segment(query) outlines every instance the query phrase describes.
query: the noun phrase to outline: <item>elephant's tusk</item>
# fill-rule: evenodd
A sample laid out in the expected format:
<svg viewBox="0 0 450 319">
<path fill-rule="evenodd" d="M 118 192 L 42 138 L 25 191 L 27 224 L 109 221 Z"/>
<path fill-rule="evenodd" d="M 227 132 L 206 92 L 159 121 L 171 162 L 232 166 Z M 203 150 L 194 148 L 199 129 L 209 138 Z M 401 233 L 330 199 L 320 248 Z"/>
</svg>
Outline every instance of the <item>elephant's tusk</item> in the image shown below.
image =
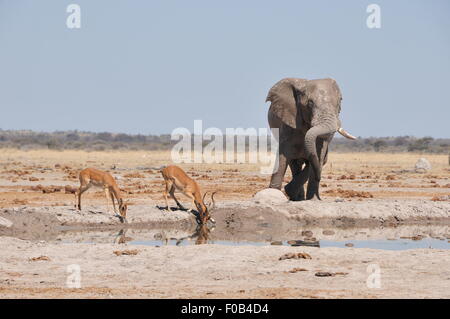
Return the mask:
<svg viewBox="0 0 450 319">
<path fill-rule="evenodd" d="M 341 127 L 341 129 L 340 127 L 337 131 L 343 136 L 349 139 L 355 140 L 358 139 L 354 136 L 350 134 Z"/>
</svg>

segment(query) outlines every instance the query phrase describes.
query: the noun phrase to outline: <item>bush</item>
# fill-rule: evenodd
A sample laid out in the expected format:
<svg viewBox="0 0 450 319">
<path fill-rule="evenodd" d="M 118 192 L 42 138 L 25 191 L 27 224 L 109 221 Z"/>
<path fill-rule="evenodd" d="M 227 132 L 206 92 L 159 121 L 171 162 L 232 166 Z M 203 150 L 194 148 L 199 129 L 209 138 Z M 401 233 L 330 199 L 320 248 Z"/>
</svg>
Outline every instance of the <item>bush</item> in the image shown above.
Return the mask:
<svg viewBox="0 0 450 319">
<path fill-rule="evenodd" d="M 61 150 L 65 149 L 106 151 L 107 150 L 169 150 L 179 141 L 172 141 L 171 136 L 167 134 L 161 135 L 133 135 L 121 133 L 117 134 L 107 132 L 97 133 L 73 131 L 45 133 L 46 132 L 20 131 L 12 131 L 0 130 L 0 148 L 35 149 L 41 148 Z M 364 138 L 360 138 L 354 141 L 335 136 L 330 145 L 330 150 L 340 152 L 367 152 L 371 151 L 382 152 L 428 152 L 446 154 L 449 152 L 450 139 L 434 139 L 430 137 L 417 138 L 408 136 L 378 138 L 372 137 Z"/>
</svg>

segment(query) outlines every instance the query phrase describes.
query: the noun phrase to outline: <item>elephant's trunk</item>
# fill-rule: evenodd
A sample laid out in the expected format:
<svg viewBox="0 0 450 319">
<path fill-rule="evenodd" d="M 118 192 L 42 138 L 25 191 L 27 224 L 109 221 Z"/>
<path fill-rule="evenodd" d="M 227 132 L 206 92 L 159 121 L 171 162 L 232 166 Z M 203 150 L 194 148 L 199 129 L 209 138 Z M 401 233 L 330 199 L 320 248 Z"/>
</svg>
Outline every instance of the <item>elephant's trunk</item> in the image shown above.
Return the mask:
<svg viewBox="0 0 450 319">
<path fill-rule="evenodd" d="M 311 164 L 313 170 L 315 174 L 315 178 L 318 183 L 321 178 L 321 171 L 322 167 L 318 157 L 317 150 L 316 142 L 318 137 L 324 136 L 336 132 L 337 128 L 332 125 L 329 126 L 320 124 L 312 127 L 308 130 L 305 136 L 305 147 L 306 155 Z"/>
</svg>

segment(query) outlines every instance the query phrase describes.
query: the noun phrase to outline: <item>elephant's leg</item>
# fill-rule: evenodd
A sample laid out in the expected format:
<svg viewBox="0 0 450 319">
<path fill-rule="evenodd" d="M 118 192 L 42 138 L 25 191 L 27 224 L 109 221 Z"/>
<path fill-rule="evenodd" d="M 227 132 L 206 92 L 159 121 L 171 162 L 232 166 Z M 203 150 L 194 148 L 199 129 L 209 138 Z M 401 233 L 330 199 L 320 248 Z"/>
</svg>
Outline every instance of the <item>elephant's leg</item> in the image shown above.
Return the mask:
<svg viewBox="0 0 450 319">
<path fill-rule="evenodd" d="M 319 193 L 320 180 L 319 182 L 317 179 L 314 170 L 311 170 L 308 183 L 306 199 L 310 200 L 314 198 L 315 195 L 319 200 L 321 200 Z M 327 159 L 329 141 L 327 140 L 318 140 L 316 144 L 319 160 L 319 164 L 321 168 L 322 168 Z"/>
<path fill-rule="evenodd" d="M 315 194 L 320 201 L 319 190 L 319 183 L 316 179 L 314 170 L 311 170 L 308 182 L 306 198 L 308 200 L 313 199 Z"/>
<path fill-rule="evenodd" d="M 306 163 L 305 167 L 302 170 L 303 161 L 299 160 L 293 160 L 289 162 L 289 166 L 291 170 L 293 178 L 292 181 L 285 186 L 285 190 L 289 197 L 293 201 L 298 201 L 305 200 L 305 196 L 304 185 L 308 179 L 309 173 L 309 163 Z"/>
<path fill-rule="evenodd" d="M 271 180 L 268 188 L 272 188 L 281 189 L 283 178 L 285 174 L 287 167 L 287 160 L 285 156 L 285 155 L 280 153 L 278 157 L 278 167 L 277 171 L 273 174 L 272 173 Z"/>
<path fill-rule="evenodd" d="M 299 200 L 305 200 L 305 196 L 304 187 L 305 183 L 307 182 L 310 175 L 311 169 L 310 163 L 307 160 L 304 167 L 300 173 L 298 179 L 299 177 L 299 182 L 301 186 L 299 195 L 301 199 Z"/>
<path fill-rule="evenodd" d="M 299 201 L 298 197 L 300 192 L 301 185 L 299 185 L 298 181 L 298 177 L 302 169 L 301 168 L 302 163 L 300 163 L 296 160 L 290 160 L 289 162 L 288 160 L 288 165 L 291 171 L 292 175 L 292 179 L 289 183 L 285 185 L 284 189 L 290 200 L 295 201 Z"/>
</svg>

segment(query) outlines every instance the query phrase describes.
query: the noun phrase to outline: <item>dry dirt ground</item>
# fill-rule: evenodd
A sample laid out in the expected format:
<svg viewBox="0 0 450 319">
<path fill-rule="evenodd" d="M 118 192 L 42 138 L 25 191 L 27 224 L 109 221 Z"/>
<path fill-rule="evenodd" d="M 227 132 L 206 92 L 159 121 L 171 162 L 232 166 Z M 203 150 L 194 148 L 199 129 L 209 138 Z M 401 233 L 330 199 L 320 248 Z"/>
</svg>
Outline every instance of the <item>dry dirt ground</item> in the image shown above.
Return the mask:
<svg viewBox="0 0 450 319">
<path fill-rule="evenodd" d="M 429 297 L 450 298 L 450 250 L 426 249 L 391 251 L 360 248 L 324 248 L 265 245 L 260 246 L 200 245 L 151 247 L 138 244 L 142 240 L 192 238 L 199 244 L 209 240 L 264 241 L 323 239 L 337 240 L 411 237 L 418 236 L 450 240 L 450 172 L 447 155 L 362 153 L 344 154 L 331 153 L 321 184 L 322 201 L 295 202 L 277 206 L 254 203 L 251 198 L 256 192 L 267 187 L 270 176 L 259 174 L 259 166 L 252 164 L 181 164 L 187 173 L 198 181 L 204 191 L 217 191 L 216 227 L 212 232 L 197 231 L 193 215 L 182 211 L 168 213 L 156 207 L 165 204 L 162 198 L 163 180 L 156 168 L 171 162 L 169 152 L 142 152 L 23 151 L 3 150 L 0 154 L 0 217 L 12 222 L 12 227 L 0 226 L 0 297 L 5 298 L 86 298 L 160 298 L 172 297 L 241 298 L 314 298 Z M 83 197 L 83 211 L 75 212 L 73 189 L 78 183 L 77 172 L 84 167 L 93 167 L 109 171 L 116 177 L 129 205 L 129 224 L 125 227 L 111 214 L 107 214 L 103 190 L 90 189 Z M 79 264 L 81 272 L 81 289 L 67 288 L 67 267 L 72 264 Z M 380 267 L 381 288 L 368 288 L 367 283 L 372 267 Z M 414 172 L 414 164 L 422 156 L 430 161 L 433 169 L 424 173 Z M 307 252 L 312 259 L 278 259 L 285 253 Z M 115 252 L 130 250 L 132 255 L 115 255 Z M 328 272 L 332 276 L 318 277 L 317 272 Z M 188 205 L 188 201 L 179 194 L 180 200 Z M 86 242 L 90 237 L 95 244 Z"/>
<path fill-rule="evenodd" d="M 31 298 L 91 297 L 98 298 L 300 298 L 370 298 L 375 297 L 450 298 L 449 251 L 424 249 L 402 252 L 352 248 L 329 248 L 325 249 L 308 247 L 264 246 L 260 247 L 240 246 L 199 245 L 179 247 L 175 246 L 153 247 L 135 245 L 131 246 L 104 244 L 61 244 L 33 243 L 11 238 L 3 238 L 0 243 L 1 268 L 0 296 L 4 298 L 26 297 Z M 66 283 L 73 271 L 68 267 L 73 264 L 79 265 L 81 276 L 81 289 L 68 289 Z M 370 277 L 373 267 L 380 269 L 380 288 L 372 288 Z M 280 259 L 285 253 L 308 253 L 311 259 Z M 118 255 L 113 252 L 131 250 L 131 255 Z M 315 274 L 328 271 L 332 276 L 320 277 Z"/>
</svg>

